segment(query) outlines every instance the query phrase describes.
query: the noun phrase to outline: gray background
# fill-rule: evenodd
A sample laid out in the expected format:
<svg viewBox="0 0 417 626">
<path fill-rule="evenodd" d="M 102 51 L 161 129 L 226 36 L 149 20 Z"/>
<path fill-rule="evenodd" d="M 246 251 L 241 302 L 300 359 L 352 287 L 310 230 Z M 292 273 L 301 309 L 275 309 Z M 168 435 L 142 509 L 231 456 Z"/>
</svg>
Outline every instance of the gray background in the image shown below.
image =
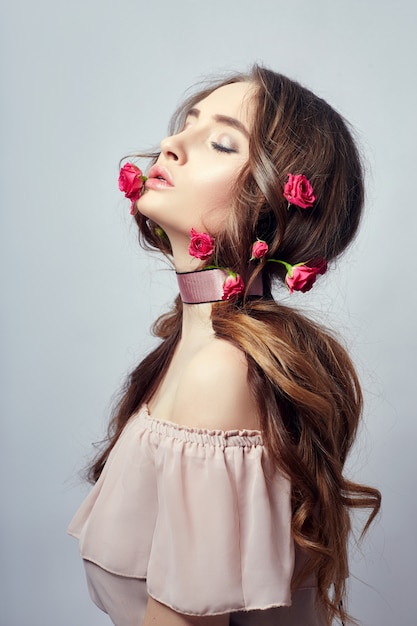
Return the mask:
<svg viewBox="0 0 417 626">
<path fill-rule="evenodd" d="M 108 625 L 108 618 L 89 602 L 76 542 L 65 535 L 66 525 L 87 491 L 78 473 L 92 453 L 91 442 L 102 438 L 112 398 L 131 367 L 153 344 L 148 332 L 151 321 L 167 307 L 176 293 L 175 281 L 166 264 L 138 250 L 128 208 L 117 188 L 118 158 L 133 150 L 154 146 L 165 134 L 168 118 L 186 89 L 208 73 L 245 68 L 256 60 L 299 80 L 338 108 L 354 125 L 367 162 L 367 214 L 359 239 L 339 266 L 332 269 L 308 296 L 277 296 L 312 311 L 344 337 L 358 367 L 366 396 L 365 421 L 348 469 L 351 477 L 380 487 L 384 498 L 382 515 L 361 546 L 352 543 L 350 608 L 364 626 L 416 625 L 415 453 L 416 437 L 414 386 L 416 344 L 414 283 L 416 222 L 415 183 L 416 109 L 416 1 L 373 0 L 273 0 L 181 0 L 144 3 L 138 0 L 37 0 L 14 0 L 1 5 L 1 182 L 2 366 L 0 459 L 2 483 L 0 621 L 2 626 Z"/>
</svg>

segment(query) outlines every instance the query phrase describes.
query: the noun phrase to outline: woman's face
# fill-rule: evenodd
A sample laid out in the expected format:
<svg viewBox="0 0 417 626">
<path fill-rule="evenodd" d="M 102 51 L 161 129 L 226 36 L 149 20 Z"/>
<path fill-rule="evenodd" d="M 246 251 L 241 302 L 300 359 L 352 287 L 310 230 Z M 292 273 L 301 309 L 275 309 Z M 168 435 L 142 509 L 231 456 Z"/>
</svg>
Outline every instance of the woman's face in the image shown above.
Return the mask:
<svg viewBox="0 0 417 626">
<path fill-rule="evenodd" d="M 189 242 L 190 228 L 216 235 L 232 203 L 234 185 L 249 156 L 249 137 L 251 117 L 251 96 L 254 87 L 248 83 L 242 82 L 220 87 L 189 111 L 184 127 L 178 134 L 168 137 L 161 142 L 161 152 L 156 164 L 150 169 L 144 192 L 137 204 L 138 210 L 161 226 L 171 238 L 181 236 Z"/>
</svg>

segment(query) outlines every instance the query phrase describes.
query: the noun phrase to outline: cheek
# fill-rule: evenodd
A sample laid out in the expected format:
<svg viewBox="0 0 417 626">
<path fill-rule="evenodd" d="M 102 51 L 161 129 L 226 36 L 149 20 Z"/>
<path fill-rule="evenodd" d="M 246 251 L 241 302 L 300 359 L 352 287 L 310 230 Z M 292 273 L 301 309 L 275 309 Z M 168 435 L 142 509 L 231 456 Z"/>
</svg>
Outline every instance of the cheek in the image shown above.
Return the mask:
<svg viewBox="0 0 417 626">
<path fill-rule="evenodd" d="M 196 210 L 194 216 L 197 222 L 197 214 L 200 222 L 208 232 L 214 235 L 223 227 L 229 213 L 234 197 L 234 186 L 242 167 L 236 168 L 223 168 L 217 169 L 208 176 L 201 175 L 194 188 L 193 199 L 193 205 Z"/>
<path fill-rule="evenodd" d="M 234 185 L 242 168 L 232 167 L 226 167 L 217 168 L 213 171 L 205 173 L 207 174 L 202 173 L 195 179 L 194 192 L 202 194 L 208 194 L 208 198 L 211 198 L 212 205 L 218 206 L 219 203 L 229 203 L 232 197 Z"/>
<path fill-rule="evenodd" d="M 203 202 L 200 195 L 200 201 L 195 206 L 199 207 L 193 214 L 194 219 L 199 221 L 204 230 L 214 235 L 223 228 L 225 221 L 230 213 L 233 197 L 230 184 L 229 188 L 225 187 L 221 189 L 213 190 L 205 193 Z"/>
</svg>

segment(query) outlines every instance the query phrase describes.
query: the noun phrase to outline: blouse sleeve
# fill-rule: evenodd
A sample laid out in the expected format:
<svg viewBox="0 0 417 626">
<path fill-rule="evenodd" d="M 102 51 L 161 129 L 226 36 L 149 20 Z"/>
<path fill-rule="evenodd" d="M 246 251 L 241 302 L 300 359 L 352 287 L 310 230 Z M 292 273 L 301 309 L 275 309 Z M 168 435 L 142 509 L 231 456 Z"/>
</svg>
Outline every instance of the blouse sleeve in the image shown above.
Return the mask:
<svg viewBox="0 0 417 626">
<path fill-rule="evenodd" d="M 125 468 L 117 467 L 114 458 L 109 458 L 109 467 L 96 496 L 90 496 L 90 503 L 72 524 L 71 533 L 81 538 L 81 552 L 84 557 L 115 573 L 147 579 L 148 593 L 157 600 L 183 614 L 210 615 L 243 610 L 263 609 L 291 604 L 290 586 L 294 567 L 294 548 L 291 532 L 291 491 L 288 479 L 272 468 L 258 431 L 209 431 L 187 428 L 152 419 L 146 412 L 142 412 L 139 431 L 135 438 L 137 449 L 126 441 L 124 454 L 116 449 L 114 455 Z M 130 476 L 129 487 L 121 492 L 112 475 L 126 483 L 122 476 Z M 109 515 L 103 518 L 103 508 Z M 106 483 L 113 486 L 108 491 Z"/>
</svg>

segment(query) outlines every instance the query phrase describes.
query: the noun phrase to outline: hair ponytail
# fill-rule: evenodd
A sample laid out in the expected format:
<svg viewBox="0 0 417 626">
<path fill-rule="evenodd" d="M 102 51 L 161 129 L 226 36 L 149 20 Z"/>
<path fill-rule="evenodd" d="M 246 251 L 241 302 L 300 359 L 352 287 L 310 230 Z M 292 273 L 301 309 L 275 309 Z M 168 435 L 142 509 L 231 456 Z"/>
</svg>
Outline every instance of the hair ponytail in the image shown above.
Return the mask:
<svg viewBox="0 0 417 626">
<path fill-rule="evenodd" d="M 223 304 L 214 306 L 212 320 L 216 335 L 237 345 L 247 356 L 249 381 L 260 410 L 262 431 L 264 442 L 277 467 L 290 478 L 292 485 L 292 529 L 295 543 L 307 552 L 308 558 L 293 582 L 295 588 L 311 573 L 317 576 L 319 594 L 329 625 L 335 616 L 346 620 L 348 616 L 343 606 L 346 579 L 348 575 L 348 538 L 350 530 L 350 508 L 371 509 L 364 531 L 365 532 L 380 509 L 380 493 L 376 489 L 349 481 L 343 474 L 344 463 L 354 441 L 362 409 L 362 396 L 356 372 L 347 353 L 332 335 L 298 313 L 271 300 L 246 302 L 242 309 L 236 310 Z"/>
</svg>

